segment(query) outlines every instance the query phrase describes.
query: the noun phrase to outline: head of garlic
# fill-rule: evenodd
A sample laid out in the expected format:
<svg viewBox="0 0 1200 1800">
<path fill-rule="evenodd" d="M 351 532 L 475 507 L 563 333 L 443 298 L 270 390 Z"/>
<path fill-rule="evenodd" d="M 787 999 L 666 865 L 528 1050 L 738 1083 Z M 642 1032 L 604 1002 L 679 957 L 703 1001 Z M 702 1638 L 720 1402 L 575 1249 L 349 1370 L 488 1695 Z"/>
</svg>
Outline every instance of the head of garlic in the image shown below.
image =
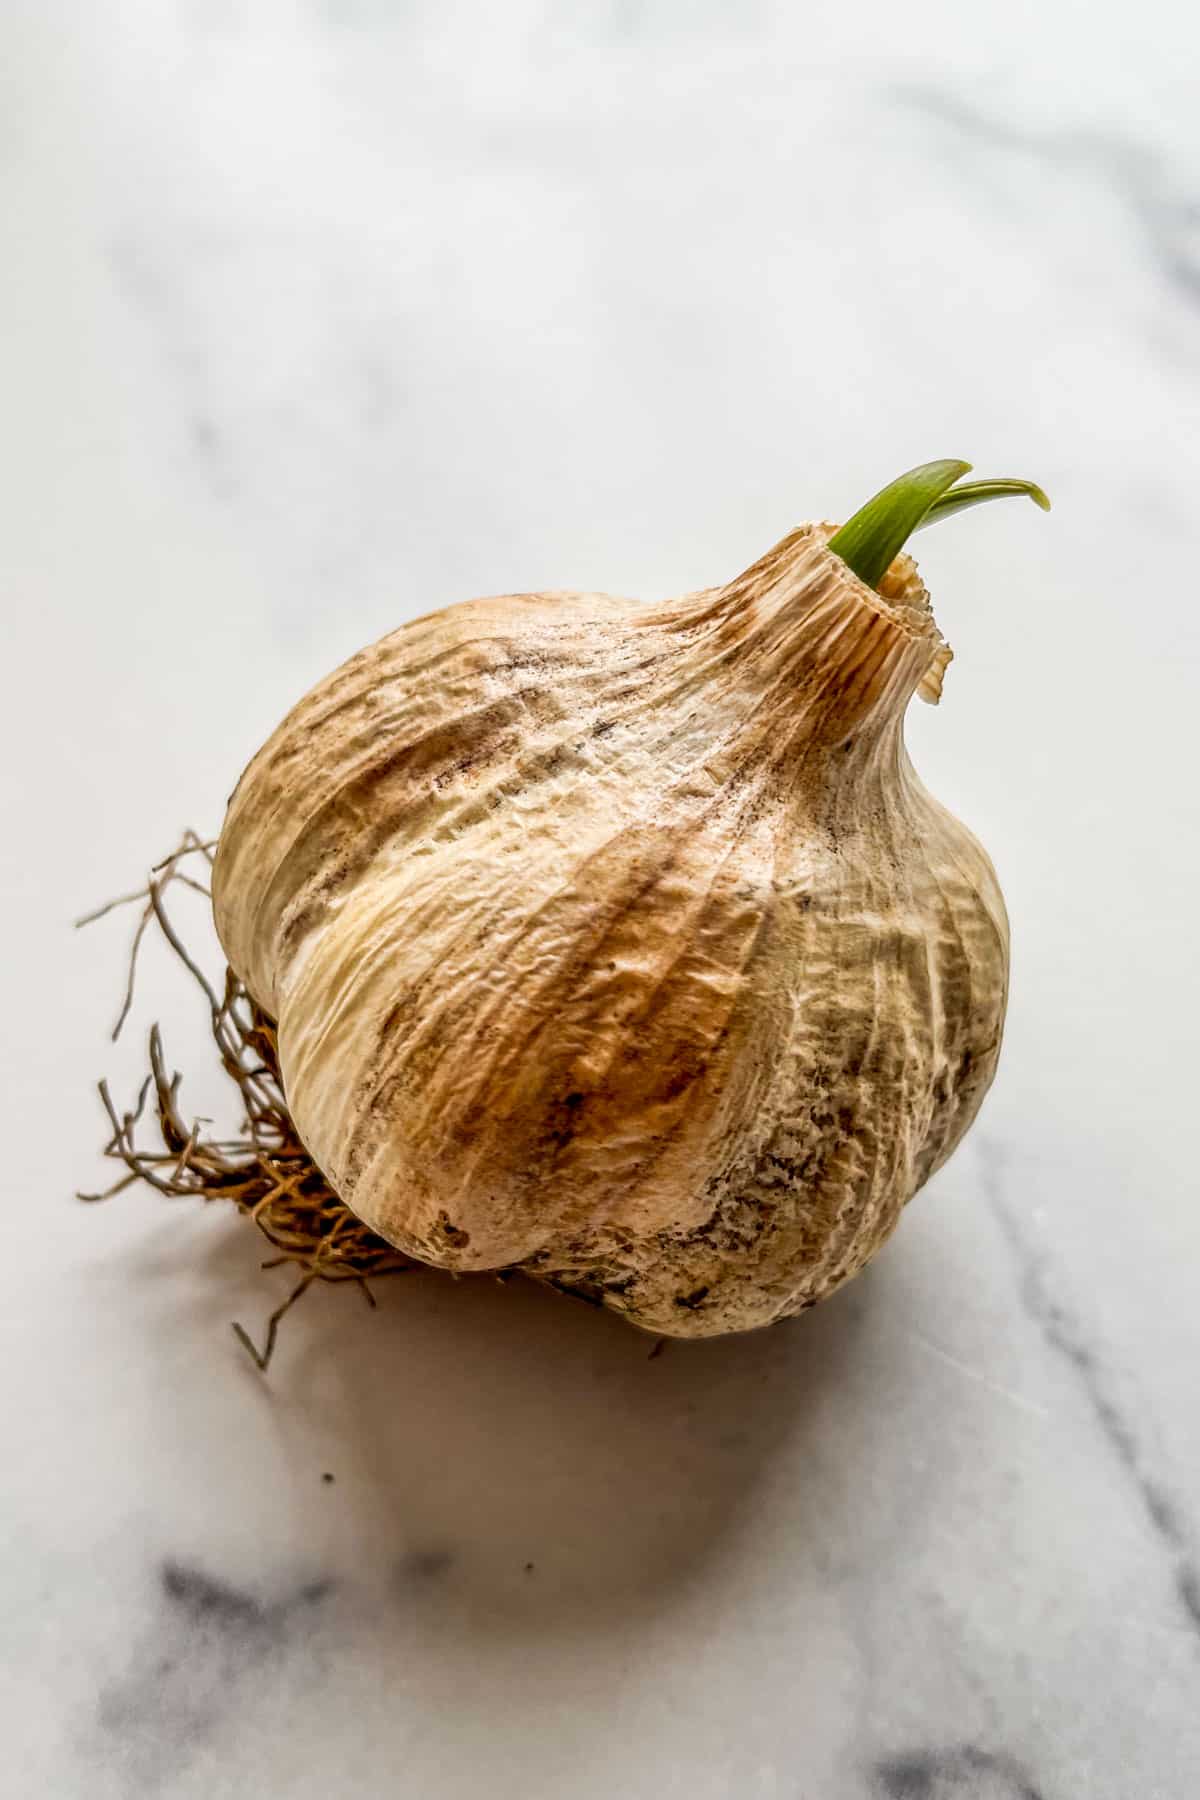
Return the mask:
<svg viewBox="0 0 1200 1800">
<path fill-rule="evenodd" d="M 338 1195 L 382 1236 L 423 1261 L 458 1271 L 517 1268 L 598 1301 L 657 1334 L 703 1336 L 755 1327 L 802 1310 L 860 1269 L 972 1121 L 997 1067 L 1007 988 L 1008 930 L 1000 891 L 984 849 L 919 783 L 903 746 L 902 717 L 914 692 L 936 699 L 949 655 L 913 562 L 901 553 L 872 586 L 830 544 L 832 526 L 803 525 L 728 584 L 659 606 L 597 594 L 550 592 L 467 601 L 409 624 L 348 661 L 297 705 L 246 769 L 231 800 L 215 861 L 214 915 L 230 965 L 277 1024 L 281 1069 L 296 1129 Z"/>
</svg>

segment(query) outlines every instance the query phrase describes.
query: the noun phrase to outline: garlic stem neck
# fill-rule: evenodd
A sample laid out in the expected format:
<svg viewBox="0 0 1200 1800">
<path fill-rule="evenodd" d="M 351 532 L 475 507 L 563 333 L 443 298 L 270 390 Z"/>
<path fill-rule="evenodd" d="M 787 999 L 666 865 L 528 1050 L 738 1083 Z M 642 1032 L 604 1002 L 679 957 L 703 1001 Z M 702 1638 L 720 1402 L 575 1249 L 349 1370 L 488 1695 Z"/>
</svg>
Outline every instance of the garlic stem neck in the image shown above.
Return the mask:
<svg viewBox="0 0 1200 1800">
<path fill-rule="evenodd" d="M 971 471 L 971 463 L 945 458 L 919 466 L 903 474 L 875 495 L 829 540 L 829 545 L 867 586 L 875 589 L 913 532 L 968 507 L 1008 495 L 1025 495 L 1046 511 L 1051 504 L 1043 490 L 1034 483 L 1014 478 L 997 478 L 964 484 L 961 478 Z"/>
</svg>

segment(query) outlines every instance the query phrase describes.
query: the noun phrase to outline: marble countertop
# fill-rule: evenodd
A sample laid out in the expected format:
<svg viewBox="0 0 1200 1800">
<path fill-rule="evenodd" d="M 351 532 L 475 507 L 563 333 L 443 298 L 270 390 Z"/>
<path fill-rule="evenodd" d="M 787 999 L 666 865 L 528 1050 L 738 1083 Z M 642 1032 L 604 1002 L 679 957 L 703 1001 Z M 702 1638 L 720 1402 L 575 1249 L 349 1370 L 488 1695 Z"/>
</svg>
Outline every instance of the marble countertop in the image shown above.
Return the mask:
<svg viewBox="0 0 1200 1800">
<path fill-rule="evenodd" d="M 116 10 L 17 0 L 2 22 L 0 141 L 5 787 L 3 1475 L 0 1479 L 0 1790 L 23 1800 L 360 1795 L 786 1800 L 1188 1800 L 1200 1787 L 1200 1221 L 1195 1164 L 1198 609 L 1194 591 L 1200 265 L 1195 12 L 1176 3 L 687 7 L 679 0 L 406 8 L 379 0 L 137 0 Z M 663 1353 L 614 1319 L 529 1287 L 416 1276 L 382 1289 L 373 1315 L 351 1291 L 313 1291 L 290 1317 L 266 1378 L 236 1344 L 231 1319 L 255 1329 L 288 1289 L 242 1221 L 135 1191 L 88 1210 L 69 1197 L 99 1179 L 97 1075 L 127 1095 L 157 1017 L 198 1112 L 211 1102 L 195 999 L 152 950 L 126 1037 L 108 1047 L 130 921 L 70 933 L 73 916 L 133 885 L 187 824 L 214 831 L 239 768 L 293 698 L 353 649 L 415 614 L 473 593 L 567 585 L 664 596 L 726 578 L 803 517 L 840 515 L 902 467 L 943 454 L 1043 481 L 1056 509 L 987 508 L 921 542 L 922 566 L 956 655 L 940 710 L 914 709 L 909 742 L 927 784 L 983 836 L 1002 874 L 1015 932 L 1006 1058 L 977 1128 L 866 1274 L 817 1312 L 766 1333 Z"/>
</svg>

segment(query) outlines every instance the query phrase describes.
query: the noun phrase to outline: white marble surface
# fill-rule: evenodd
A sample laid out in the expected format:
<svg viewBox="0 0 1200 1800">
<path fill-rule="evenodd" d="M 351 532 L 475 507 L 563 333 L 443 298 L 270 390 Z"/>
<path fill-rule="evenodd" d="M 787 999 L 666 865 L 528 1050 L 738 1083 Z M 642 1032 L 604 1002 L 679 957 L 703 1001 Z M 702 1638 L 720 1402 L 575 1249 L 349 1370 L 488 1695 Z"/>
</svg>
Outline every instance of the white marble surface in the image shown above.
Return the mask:
<svg viewBox="0 0 1200 1800">
<path fill-rule="evenodd" d="M 1196 1176 L 1197 352 L 1200 336 L 1196 13 L 1179 0 L 789 7 L 648 0 L 466 7 L 364 0 L 125 0 L 119 8 L 11 0 L 0 25 L 5 699 L 3 1163 L 0 1791 L 56 1799 L 357 1795 L 835 1800 L 1185 1800 L 1200 1788 L 1200 1210 Z M 931 787 L 980 831 L 1001 870 L 1015 926 L 1014 991 L 1004 1066 L 977 1130 L 867 1274 L 822 1310 L 764 1335 L 663 1354 L 615 1321 L 538 1291 L 420 1278 L 385 1291 L 374 1317 L 350 1293 L 311 1294 L 263 1380 L 229 1334 L 287 1291 L 240 1222 L 133 1194 L 88 1211 L 68 1196 L 97 1178 L 95 1074 L 128 1089 L 153 1015 L 180 1062 L 199 1054 L 204 1022 L 164 959 L 149 961 L 129 1043 L 106 1050 L 127 926 L 71 936 L 72 915 L 132 882 L 188 822 L 215 829 L 232 778 L 288 702 L 347 652 L 418 611 L 476 592 L 559 584 L 663 594 L 724 578 L 804 516 L 842 513 L 909 462 L 949 454 L 1044 481 L 1057 506 L 977 512 L 923 541 L 922 563 L 957 655 L 942 708 L 912 718 L 913 751 Z"/>
</svg>

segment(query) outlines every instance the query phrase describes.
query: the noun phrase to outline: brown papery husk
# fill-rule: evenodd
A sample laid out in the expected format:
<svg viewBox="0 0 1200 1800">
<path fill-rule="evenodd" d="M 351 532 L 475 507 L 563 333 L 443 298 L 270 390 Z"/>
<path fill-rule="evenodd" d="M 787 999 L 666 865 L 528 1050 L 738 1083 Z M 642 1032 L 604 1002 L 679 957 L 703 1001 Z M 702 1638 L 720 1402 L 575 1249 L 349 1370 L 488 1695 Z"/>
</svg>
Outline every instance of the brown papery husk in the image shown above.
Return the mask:
<svg viewBox="0 0 1200 1800">
<path fill-rule="evenodd" d="M 372 1281 L 421 1267 L 366 1226 L 335 1194 L 298 1137 L 286 1103 L 279 1068 L 274 1022 L 254 1003 L 237 977 L 227 967 L 220 990 L 212 985 L 186 945 L 168 911 L 166 897 L 174 885 L 208 894 L 208 886 L 180 865 L 211 867 L 213 846 L 188 831 L 175 851 L 154 868 L 144 889 L 109 903 L 78 922 L 84 925 L 121 906 L 141 904 L 122 1009 L 112 1036 L 118 1038 L 132 1005 L 139 949 L 151 926 L 159 932 L 208 1003 L 214 1053 L 240 1104 L 241 1122 L 231 1137 L 213 1136 L 199 1119 L 187 1123 L 180 1104 L 181 1074 L 170 1071 L 157 1023 L 148 1036 L 148 1071 L 134 1107 L 119 1113 L 105 1079 L 97 1085 L 112 1129 L 103 1153 L 123 1166 L 123 1174 L 104 1192 L 78 1196 L 89 1203 L 107 1199 L 141 1180 L 166 1197 L 227 1201 L 255 1224 L 275 1252 L 261 1264 L 264 1270 L 291 1264 L 300 1281 L 269 1318 L 261 1350 L 237 1322 L 231 1328 L 262 1370 L 270 1363 L 281 1318 L 315 1281 L 355 1283 L 373 1306 Z"/>
</svg>

